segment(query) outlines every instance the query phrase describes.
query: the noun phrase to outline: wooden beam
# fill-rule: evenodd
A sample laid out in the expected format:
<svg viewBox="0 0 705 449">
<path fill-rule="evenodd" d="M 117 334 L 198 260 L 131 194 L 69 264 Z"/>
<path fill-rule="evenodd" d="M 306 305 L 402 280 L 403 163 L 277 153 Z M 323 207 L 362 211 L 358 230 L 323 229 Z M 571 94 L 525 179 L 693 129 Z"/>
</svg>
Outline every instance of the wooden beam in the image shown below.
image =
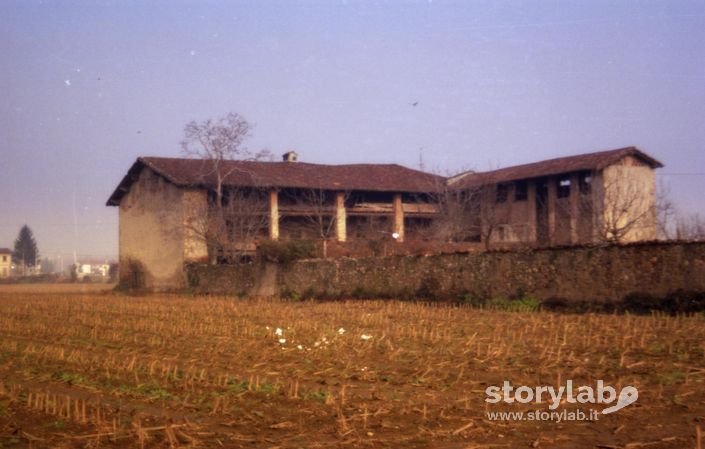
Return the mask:
<svg viewBox="0 0 705 449">
<path fill-rule="evenodd" d="M 364 214 L 389 214 L 393 213 L 393 204 L 385 203 L 367 203 L 358 203 L 347 210 L 349 214 L 355 213 Z M 439 213 L 439 209 L 437 205 L 429 203 L 402 203 L 403 209 L 405 215 L 434 215 Z"/>
</svg>

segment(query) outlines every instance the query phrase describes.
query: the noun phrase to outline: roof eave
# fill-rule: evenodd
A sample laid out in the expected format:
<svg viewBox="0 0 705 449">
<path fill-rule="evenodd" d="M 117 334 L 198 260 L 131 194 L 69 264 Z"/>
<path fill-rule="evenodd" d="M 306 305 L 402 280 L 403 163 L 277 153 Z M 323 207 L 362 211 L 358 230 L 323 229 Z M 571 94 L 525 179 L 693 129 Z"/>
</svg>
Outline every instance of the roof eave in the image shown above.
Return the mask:
<svg viewBox="0 0 705 449">
<path fill-rule="evenodd" d="M 627 156 L 633 156 L 645 162 L 650 168 L 655 169 L 664 167 L 664 164 L 658 160 L 650 156 L 635 146 L 621 148 L 612 158 L 596 165 L 593 169 L 596 170 L 603 170 L 621 160 Z"/>
<path fill-rule="evenodd" d="M 648 164 L 649 164 L 652 169 L 660 168 L 664 167 L 664 164 L 658 160 L 652 157 L 635 147 L 632 154 L 644 160 Z"/>
<path fill-rule="evenodd" d="M 143 158 L 138 158 L 132 165 L 127 172 L 111 195 L 106 203 L 106 206 L 119 206 L 123 197 L 129 190 L 131 186 L 136 180 L 139 174 L 146 164 L 141 159 Z"/>
</svg>

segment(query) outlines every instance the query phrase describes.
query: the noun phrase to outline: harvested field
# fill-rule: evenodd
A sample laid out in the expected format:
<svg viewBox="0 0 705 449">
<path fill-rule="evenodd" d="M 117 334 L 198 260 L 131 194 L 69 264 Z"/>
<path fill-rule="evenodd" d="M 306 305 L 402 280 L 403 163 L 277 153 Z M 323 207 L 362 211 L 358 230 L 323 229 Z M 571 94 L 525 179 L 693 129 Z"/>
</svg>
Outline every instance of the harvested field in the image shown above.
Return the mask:
<svg viewBox="0 0 705 449">
<path fill-rule="evenodd" d="M 204 297 L 162 296 L 132 297 L 92 292 L 71 292 L 66 288 L 56 291 L 0 290 L 0 447 L 64 448 L 113 447 L 382 448 L 696 448 L 698 426 L 705 431 L 705 317 L 682 317 L 504 312 L 392 301 L 290 302 Z M 485 388 L 509 381 L 515 386 L 525 386 L 595 385 L 598 378 L 618 389 L 629 384 L 638 389 L 638 401 L 615 413 L 584 421 L 505 421 L 488 419 L 488 412 L 548 410 L 549 402 L 487 404 Z M 606 405 L 561 404 L 557 410 L 604 409 Z"/>
<path fill-rule="evenodd" d="M 26 284 L 0 284 L 0 295 L 7 296 L 8 293 L 29 294 L 39 295 L 44 294 L 68 294 L 73 295 L 77 294 L 98 293 L 106 293 L 110 291 L 114 288 L 115 284 L 95 283 L 58 283 L 36 284 L 28 283 Z"/>
</svg>

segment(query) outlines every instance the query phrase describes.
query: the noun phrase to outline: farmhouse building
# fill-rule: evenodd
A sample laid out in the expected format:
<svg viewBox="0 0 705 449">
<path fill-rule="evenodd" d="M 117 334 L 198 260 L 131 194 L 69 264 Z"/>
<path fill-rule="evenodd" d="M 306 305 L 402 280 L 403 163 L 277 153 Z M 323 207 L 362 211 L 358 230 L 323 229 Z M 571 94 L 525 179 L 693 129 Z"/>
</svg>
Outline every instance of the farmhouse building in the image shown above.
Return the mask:
<svg viewBox="0 0 705 449">
<path fill-rule="evenodd" d="M 660 162 L 634 147 L 553 159 L 481 173 L 462 174 L 447 180 L 451 189 L 468 192 L 479 199 L 477 214 L 483 238 L 495 242 L 531 243 L 541 245 L 583 244 L 602 241 L 625 242 L 657 239 L 657 230 L 655 202 L 655 169 L 663 166 Z"/>
<path fill-rule="evenodd" d="M 6 278 L 11 275 L 12 257 L 12 251 L 7 248 L 0 248 L 0 278 Z"/>
<path fill-rule="evenodd" d="M 481 245 L 496 244 L 548 245 L 585 243 L 603 240 L 628 241 L 656 238 L 654 170 L 662 164 L 634 147 L 610 151 L 562 158 L 481 173 L 467 172 L 450 179 L 393 164 L 320 165 L 298 162 L 295 152 L 286 153 L 282 162 L 230 161 L 151 157 L 138 158 L 106 203 L 119 208 L 120 277 L 128 275 L 132 265 L 139 264 L 148 287 L 157 289 L 174 288 L 184 284 L 184 263 L 227 261 L 252 252 L 262 240 L 291 240 L 304 239 L 345 242 L 386 239 L 401 243 L 414 240 L 476 242 Z"/>
<path fill-rule="evenodd" d="M 287 160 L 279 162 L 229 161 L 144 157 L 135 162 L 108 201 L 108 206 L 119 206 L 120 271 L 122 277 L 130 261 L 139 261 L 146 271 L 148 284 L 153 287 L 172 287 L 181 283 L 184 263 L 212 261 L 229 256 L 221 251 L 229 245 L 230 251 L 243 253 L 252 251 L 259 240 L 322 238 L 345 242 L 352 239 L 389 237 L 401 242 L 408 238 L 408 232 L 428 224 L 437 210 L 428 200 L 429 192 L 436 192 L 446 181 L 442 177 L 391 164 L 320 165 L 291 161 L 291 154 L 286 154 Z"/>
</svg>

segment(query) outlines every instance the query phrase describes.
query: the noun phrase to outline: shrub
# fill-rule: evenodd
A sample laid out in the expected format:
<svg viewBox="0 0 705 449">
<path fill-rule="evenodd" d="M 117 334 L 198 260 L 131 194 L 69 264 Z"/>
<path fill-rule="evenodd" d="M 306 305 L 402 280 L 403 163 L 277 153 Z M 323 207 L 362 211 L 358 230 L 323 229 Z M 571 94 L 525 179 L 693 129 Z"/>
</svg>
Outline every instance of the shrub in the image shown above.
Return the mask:
<svg viewBox="0 0 705 449">
<path fill-rule="evenodd" d="M 184 268 L 185 270 L 187 287 L 190 289 L 197 289 L 200 285 L 201 278 L 202 272 L 200 272 L 199 267 L 193 264 L 186 264 Z"/>
<path fill-rule="evenodd" d="M 136 292 L 143 291 L 146 286 L 146 270 L 140 261 L 133 259 L 127 259 L 124 264 L 124 266 L 120 273 L 120 287 L 129 291 Z"/>
<path fill-rule="evenodd" d="M 297 292 L 292 290 L 287 286 L 283 286 L 280 290 L 279 296 L 284 299 L 287 299 L 297 301 L 301 299 L 301 295 Z"/>
<path fill-rule="evenodd" d="M 648 314 L 654 312 L 663 312 L 673 315 L 681 313 L 697 313 L 705 311 L 705 292 L 690 291 L 680 289 L 670 293 L 664 297 L 642 292 L 633 292 L 623 297 L 621 301 L 611 302 L 601 302 L 581 300 L 568 300 L 564 298 L 554 297 L 541 301 L 540 308 L 547 311 L 577 313 L 612 313 L 616 312 L 638 314 Z"/>
<path fill-rule="evenodd" d="M 369 299 L 375 297 L 374 293 L 361 286 L 356 286 L 351 293 L 350 296 L 355 299 Z"/>
<path fill-rule="evenodd" d="M 640 292 L 634 292 L 627 295 L 622 299 L 620 310 L 627 312 L 639 314 L 646 314 L 655 311 L 660 311 L 663 307 L 663 303 L 662 299 L 648 293 Z"/>
<path fill-rule="evenodd" d="M 377 257 L 382 255 L 384 247 L 383 241 L 379 240 L 368 240 L 368 247 L 370 251 L 371 251 L 373 256 Z"/>
<path fill-rule="evenodd" d="M 258 253 L 261 259 L 265 261 L 283 264 L 287 264 L 297 260 L 311 258 L 315 258 L 315 246 L 314 242 L 306 240 L 299 240 L 295 241 L 287 241 L 283 242 L 275 241 L 265 241 L 261 242 L 258 248 Z"/>
<path fill-rule="evenodd" d="M 509 299 L 500 297 L 488 300 L 485 304 L 488 308 L 496 310 L 515 311 L 528 312 L 537 311 L 539 308 L 539 301 L 533 297 L 525 296 L 525 297 Z"/>
<path fill-rule="evenodd" d="M 671 292 L 664 297 L 659 297 L 646 293 L 632 293 L 624 297 L 620 305 L 622 311 L 640 314 L 648 313 L 656 311 L 663 312 L 670 314 L 689 313 L 696 313 L 705 311 L 705 292 L 701 292 L 680 289 Z"/>
<path fill-rule="evenodd" d="M 475 307 L 479 307 L 484 306 L 486 302 L 486 298 L 478 295 L 474 293 L 465 293 L 460 296 L 463 303 L 467 305 Z"/>
<path fill-rule="evenodd" d="M 394 296 L 402 300 L 411 300 L 416 299 L 415 293 L 413 289 L 411 287 L 405 286 L 400 289 Z"/>
<path fill-rule="evenodd" d="M 310 286 L 309 285 L 302 293 L 299 299 L 299 300 L 303 300 L 314 299 L 318 296 L 316 291 L 314 287 Z"/>
<path fill-rule="evenodd" d="M 688 291 L 688 290 L 679 289 L 667 295 L 663 301 L 663 310 L 671 314 L 684 313 L 696 313 L 705 311 L 705 292 Z"/>
<path fill-rule="evenodd" d="M 119 266 L 117 263 L 114 263 L 110 264 L 108 273 L 109 279 L 110 282 L 114 282 L 117 280 L 119 273 Z"/>
<path fill-rule="evenodd" d="M 440 281 L 436 277 L 432 276 L 427 276 L 422 279 L 418 289 L 416 293 L 418 298 L 435 300 L 440 298 L 440 292 L 441 288 Z"/>
<path fill-rule="evenodd" d="M 541 302 L 540 307 L 543 310 L 558 312 L 565 312 L 571 310 L 571 306 L 568 300 L 564 298 L 560 297 L 551 297 Z"/>
</svg>

